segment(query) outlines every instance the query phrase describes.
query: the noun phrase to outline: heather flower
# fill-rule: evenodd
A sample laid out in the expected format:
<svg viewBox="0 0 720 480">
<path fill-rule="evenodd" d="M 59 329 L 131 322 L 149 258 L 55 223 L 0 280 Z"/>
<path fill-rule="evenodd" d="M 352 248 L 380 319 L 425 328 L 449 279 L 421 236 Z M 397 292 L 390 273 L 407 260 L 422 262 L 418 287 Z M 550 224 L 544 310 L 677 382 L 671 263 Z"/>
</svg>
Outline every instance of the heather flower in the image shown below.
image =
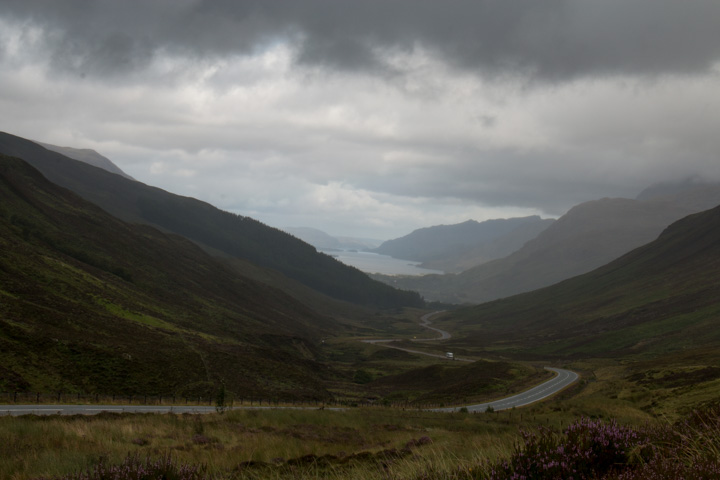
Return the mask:
<svg viewBox="0 0 720 480">
<path fill-rule="evenodd" d="M 574 480 L 597 478 L 608 473 L 621 471 L 627 463 L 631 450 L 646 440 L 643 435 L 628 427 L 619 426 L 615 421 L 605 422 L 583 418 L 568 426 L 561 434 L 550 428 L 542 428 L 536 433 L 521 431 L 522 445 L 517 445 L 509 461 L 502 462 L 490 468 L 490 479 L 576 479 Z"/>
</svg>

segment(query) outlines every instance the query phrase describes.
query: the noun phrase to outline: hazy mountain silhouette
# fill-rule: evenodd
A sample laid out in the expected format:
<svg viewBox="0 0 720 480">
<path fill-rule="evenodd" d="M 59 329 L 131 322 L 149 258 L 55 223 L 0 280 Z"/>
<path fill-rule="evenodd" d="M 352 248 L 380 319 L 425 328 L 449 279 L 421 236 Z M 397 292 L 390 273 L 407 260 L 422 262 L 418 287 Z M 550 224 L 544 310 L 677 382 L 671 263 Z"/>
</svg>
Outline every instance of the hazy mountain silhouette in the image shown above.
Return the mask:
<svg viewBox="0 0 720 480">
<path fill-rule="evenodd" d="M 277 270 L 289 277 L 337 299 L 378 307 L 421 306 L 423 301 L 415 292 L 402 292 L 374 280 L 358 270 L 345 265 L 294 237 L 251 218 L 222 211 L 209 204 L 190 197 L 184 197 L 117 175 L 46 149 L 31 141 L 5 133 L 0 133 L 0 153 L 22 158 L 43 173 L 50 181 L 71 190 L 117 217 L 126 221 L 151 224 L 164 230 L 180 234 L 202 245 L 231 256 L 246 259 L 260 266 Z"/>
<path fill-rule="evenodd" d="M 103 169 L 109 172 L 121 175 L 129 179 L 135 180 L 124 172 L 108 158 L 91 149 L 81 149 L 69 147 L 58 146 L 41 142 L 35 142 L 47 149 L 64 155 L 68 157 Z"/>
<path fill-rule="evenodd" d="M 491 220 L 480 222 L 469 220 L 460 224 L 433 226 L 416 230 L 405 236 L 385 242 L 373 251 L 401 259 L 423 262 L 421 267 L 449 272 L 459 272 L 492 260 L 504 257 L 518 249 L 553 223 L 553 219 L 541 219 L 538 215 L 529 217 Z"/>
<path fill-rule="evenodd" d="M 182 236 L 164 233 L 150 226 L 122 222 L 88 201 L 50 182 L 24 161 L 0 155 L 0 390 L 66 391 L 155 394 L 212 392 L 222 380 L 231 390 L 267 394 L 272 391 L 304 396 L 327 395 L 319 375 L 315 344 L 320 337 L 339 331 L 339 324 L 278 290 L 245 277 Z"/>
<path fill-rule="evenodd" d="M 458 314 L 462 324 L 473 331 L 464 341 L 492 345 L 495 341 L 522 356 L 604 356 L 615 357 L 637 354 L 664 354 L 668 352 L 720 344 L 717 313 L 720 294 L 720 206 L 682 218 L 666 228 L 657 239 L 624 255 L 603 267 L 546 288 L 466 309 Z M 692 362 L 703 362 L 703 356 L 696 356 Z"/>
<path fill-rule="evenodd" d="M 605 264 L 632 250 L 653 240 L 671 223 L 687 215 L 716 206 L 720 197 L 720 186 L 716 184 L 689 185 L 685 188 L 673 189 L 672 194 L 646 195 L 647 200 L 615 199 L 608 198 L 584 203 L 574 207 L 534 239 L 528 242 L 519 250 L 504 258 L 495 260 L 455 275 L 431 275 L 415 278 L 384 278 L 384 280 L 398 286 L 419 291 L 426 299 L 458 303 L 480 303 L 537 289 L 588 272 Z"/>
</svg>

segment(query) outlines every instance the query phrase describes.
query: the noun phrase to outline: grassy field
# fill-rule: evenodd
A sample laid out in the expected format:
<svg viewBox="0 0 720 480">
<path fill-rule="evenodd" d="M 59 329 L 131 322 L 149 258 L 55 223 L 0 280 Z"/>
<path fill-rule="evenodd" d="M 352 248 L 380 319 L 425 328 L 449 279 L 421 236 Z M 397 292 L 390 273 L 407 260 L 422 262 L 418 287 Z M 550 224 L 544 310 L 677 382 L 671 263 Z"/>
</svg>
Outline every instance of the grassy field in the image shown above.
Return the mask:
<svg viewBox="0 0 720 480">
<path fill-rule="evenodd" d="M 387 478 L 388 471 L 399 477 L 413 475 L 429 468 L 449 469 L 507 455 L 517 439 L 518 424 L 527 422 L 529 413 L 521 420 L 521 413 L 471 414 L 443 414 L 400 409 L 358 408 L 344 411 L 318 410 L 244 410 L 204 415 L 110 415 L 63 417 L 0 417 L 0 479 L 25 479 L 66 474 L 91 468 L 101 460 L 117 464 L 128 455 L 160 457 L 170 454 L 176 461 L 206 466 L 208 474 L 221 477 L 252 478 L 271 478 L 295 472 L 310 477 L 318 475 L 340 478 Z M 542 423 L 543 413 L 536 420 Z"/>
<path fill-rule="evenodd" d="M 568 389 L 549 402 L 521 409 L 489 413 L 439 413 L 407 409 L 376 408 L 316 409 L 235 410 L 221 414 L 194 415 L 156 414 L 102 414 L 94 416 L 0 417 L 0 479 L 75 478 L 78 473 L 95 471 L 101 464 L 122 471 L 149 460 L 163 465 L 163 475 L 147 476 L 92 474 L 87 479 L 175 478 L 254 479 L 291 478 L 433 480 L 447 479 L 490 479 L 513 478 L 512 473 L 534 472 L 529 478 L 566 478 L 551 458 L 609 480 L 624 472 L 631 479 L 647 478 L 642 472 L 666 469 L 666 474 L 651 478 L 718 478 L 720 471 L 716 453 L 720 452 L 720 407 L 707 408 L 703 415 L 688 415 L 679 423 L 648 414 L 625 401 L 601 399 L 588 382 Z M 527 457 L 545 458 L 545 471 L 528 465 Z M 587 452 L 579 456 L 570 453 L 583 450 Z M 700 477 L 689 475 L 699 468 Z"/>
</svg>

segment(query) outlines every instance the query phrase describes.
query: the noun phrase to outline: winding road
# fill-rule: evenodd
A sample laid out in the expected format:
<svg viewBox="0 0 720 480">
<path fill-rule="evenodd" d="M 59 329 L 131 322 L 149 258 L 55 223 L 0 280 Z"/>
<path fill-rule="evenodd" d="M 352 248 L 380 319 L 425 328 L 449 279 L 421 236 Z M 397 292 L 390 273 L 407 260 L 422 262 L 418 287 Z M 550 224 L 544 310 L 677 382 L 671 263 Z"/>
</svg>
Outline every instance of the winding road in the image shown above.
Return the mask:
<svg viewBox="0 0 720 480">
<path fill-rule="evenodd" d="M 73 415 L 77 414 L 90 415 L 105 412 L 128 413 L 189 413 L 196 414 L 211 413 L 216 411 L 215 406 L 153 406 L 131 405 L 0 405 L 0 415 L 18 416 L 23 415 Z M 499 411 L 527 405 L 544 399 L 557 393 L 578 380 L 578 374 L 568 370 L 550 367 L 545 368 L 556 373 L 553 378 L 522 393 L 498 400 L 468 406 L 433 409 L 433 411 L 450 412 L 466 409 L 471 412 L 483 412 L 488 410 Z M 413 342 L 430 342 L 451 339 L 450 333 L 431 326 L 430 319 L 443 311 L 438 311 L 422 315 L 420 325 L 439 334 L 437 338 L 427 339 L 414 339 Z M 412 353 L 445 359 L 445 355 L 431 353 L 390 345 L 393 339 L 379 339 L 375 340 L 361 340 L 366 343 L 375 344 Z M 454 357 L 455 361 L 473 362 L 475 360 Z M 236 408 L 278 408 L 258 406 L 254 407 L 233 407 Z"/>
<path fill-rule="evenodd" d="M 444 311 L 437 311 L 426 314 L 422 316 L 420 325 L 430 330 L 437 332 L 440 336 L 435 338 L 425 339 L 412 339 L 411 342 L 428 342 L 451 339 L 451 334 L 446 331 L 433 327 L 431 327 L 430 318 L 433 316 L 443 312 Z M 368 340 L 362 340 L 363 343 L 378 344 L 385 347 L 412 353 L 438 358 L 447 359 L 446 355 L 442 354 L 436 354 L 392 345 L 389 343 L 397 341 L 397 339 L 370 339 Z M 454 357 L 455 361 L 473 362 L 473 360 Z"/>
<path fill-rule="evenodd" d="M 524 392 L 513 396 L 489 402 L 461 407 L 435 409 L 435 411 L 458 411 L 462 408 L 466 409 L 471 412 L 484 412 L 489 409 L 495 411 L 510 409 L 531 404 L 553 395 L 557 393 L 578 380 L 579 375 L 573 371 L 550 367 L 545 367 L 545 369 L 555 372 L 557 375 L 551 379 Z"/>
<path fill-rule="evenodd" d="M 540 401 L 561 391 L 579 379 L 579 375 L 573 371 L 551 367 L 545 367 L 545 369 L 554 372 L 556 376 L 524 392 L 505 398 L 484 403 L 459 407 L 442 408 L 433 410 L 446 412 L 459 411 L 461 408 L 471 412 L 487 411 L 489 409 L 496 411 L 510 409 L 527 405 Z M 422 316 L 420 325 L 438 333 L 441 336 L 431 339 L 413 339 L 414 342 L 423 342 L 445 340 L 452 338 L 449 332 L 430 326 L 430 319 L 443 311 L 436 311 Z M 362 340 L 366 343 L 377 344 L 387 347 L 407 352 L 445 359 L 446 355 L 435 354 L 388 344 L 394 339 L 383 339 L 381 340 Z M 454 357 L 455 361 L 473 362 L 473 360 Z"/>
</svg>

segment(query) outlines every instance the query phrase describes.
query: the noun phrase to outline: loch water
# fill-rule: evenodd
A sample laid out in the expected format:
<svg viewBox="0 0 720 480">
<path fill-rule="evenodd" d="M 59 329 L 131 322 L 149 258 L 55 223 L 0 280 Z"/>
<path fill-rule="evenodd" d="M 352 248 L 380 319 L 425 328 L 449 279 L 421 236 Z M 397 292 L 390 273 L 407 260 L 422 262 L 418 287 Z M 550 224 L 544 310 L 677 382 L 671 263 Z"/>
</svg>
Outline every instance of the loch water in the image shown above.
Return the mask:
<svg viewBox="0 0 720 480">
<path fill-rule="evenodd" d="M 416 262 L 398 259 L 385 255 L 378 254 L 377 253 L 349 250 L 345 251 L 323 251 L 328 255 L 332 256 L 341 262 L 354 267 L 366 273 L 376 273 L 388 275 L 413 275 L 442 274 L 442 271 L 427 269 L 418 266 L 420 262 Z"/>
</svg>

